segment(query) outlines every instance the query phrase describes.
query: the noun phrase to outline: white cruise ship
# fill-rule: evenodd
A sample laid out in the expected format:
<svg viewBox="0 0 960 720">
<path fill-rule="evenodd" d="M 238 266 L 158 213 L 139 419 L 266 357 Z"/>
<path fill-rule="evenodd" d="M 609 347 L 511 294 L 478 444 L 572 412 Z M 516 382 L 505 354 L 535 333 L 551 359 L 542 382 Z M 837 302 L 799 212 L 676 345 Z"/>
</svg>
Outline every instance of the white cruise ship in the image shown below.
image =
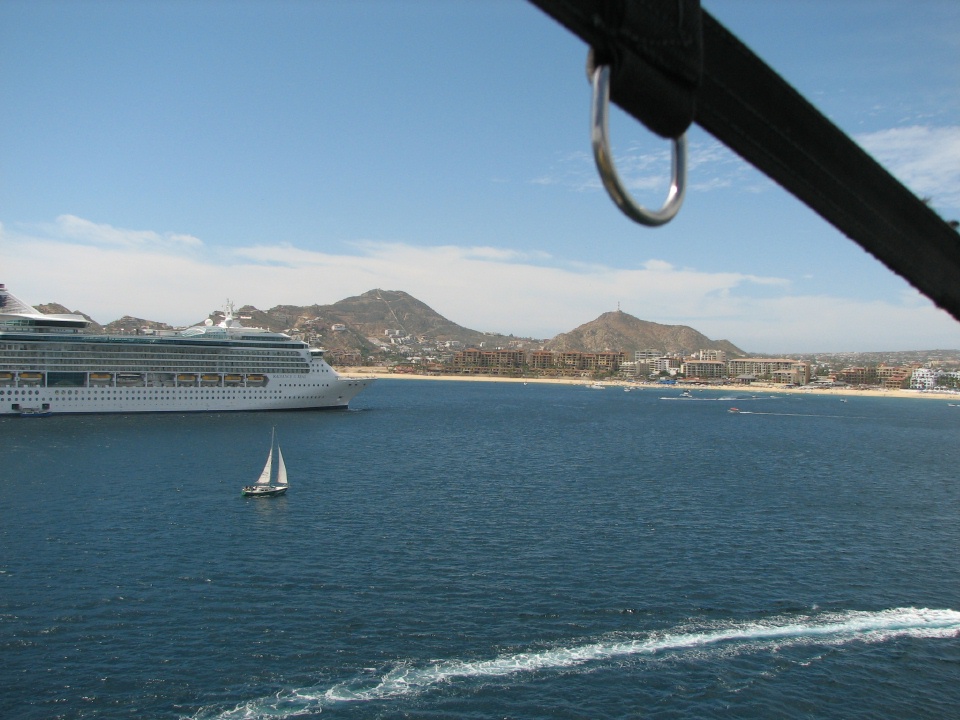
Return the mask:
<svg viewBox="0 0 960 720">
<path fill-rule="evenodd" d="M 341 409 L 373 380 L 341 377 L 324 360 L 322 351 L 282 333 L 242 326 L 233 316 L 233 307 L 229 304 L 223 321 L 216 326 L 210 321 L 184 330 L 126 335 L 105 335 L 86 332 L 87 320 L 79 315 L 43 314 L 14 296 L 0 283 L 0 415 L 37 415 L 83 413 L 202 412 L 274 410 Z"/>
</svg>

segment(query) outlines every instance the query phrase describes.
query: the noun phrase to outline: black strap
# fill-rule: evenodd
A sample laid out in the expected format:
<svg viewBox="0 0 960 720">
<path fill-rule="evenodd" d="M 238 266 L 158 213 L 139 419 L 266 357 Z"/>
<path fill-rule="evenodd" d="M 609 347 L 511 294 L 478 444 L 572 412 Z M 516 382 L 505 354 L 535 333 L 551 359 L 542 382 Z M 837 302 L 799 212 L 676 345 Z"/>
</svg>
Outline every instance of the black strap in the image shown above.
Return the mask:
<svg viewBox="0 0 960 720">
<path fill-rule="evenodd" d="M 634 3 L 627 0 L 530 0 L 588 43 L 599 58 L 612 58 L 611 100 L 655 132 L 675 138 L 689 126 L 677 121 L 683 107 L 692 109 L 691 119 L 778 183 L 960 321 L 960 234 L 899 182 L 708 13 L 700 9 L 697 0 L 652 0 Z M 631 69 L 618 81 L 620 66 L 646 66 L 643 70 Z M 659 79 L 649 90 L 638 86 L 651 76 Z M 687 37 L 698 29 L 702 34 L 698 40 Z"/>
<path fill-rule="evenodd" d="M 657 134 L 670 138 L 679 138 L 693 121 L 702 62 L 699 0 L 585 0 L 530 0 L 587 42 L 594 51 L 596 63 L 611 65 L 610 98 Z"/>
</svg>

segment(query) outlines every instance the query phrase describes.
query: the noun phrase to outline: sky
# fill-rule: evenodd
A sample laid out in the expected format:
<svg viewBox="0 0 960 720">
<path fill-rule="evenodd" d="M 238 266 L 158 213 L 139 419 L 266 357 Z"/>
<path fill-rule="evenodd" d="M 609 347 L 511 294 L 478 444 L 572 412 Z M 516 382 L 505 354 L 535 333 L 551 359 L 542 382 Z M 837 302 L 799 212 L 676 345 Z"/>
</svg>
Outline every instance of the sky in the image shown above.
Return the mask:
<svg viewBox="0 0 960 720">
<path fill-rule="evenodd" d="M 645 321 L 687 326 L 753 353 L 778 353 L 960 349 L 960 324 L 809 209 L 696 126 L 690 129 L 689 187 L 679 216 L 662 228 L 641 228 L 621 214 L 604 192 L 590 152 L 586 45 L 525 0 L 139 0 L 4 0 L 0 5 L 0 281 L 29 305 L 57 302 L 106 324 L 126 314 L 182 326 L 200 321 L 227 302 L 257 306 L 329 304 L 376 288 L 408 292 L 450 320 L 475 330 L 549 339 L 618 308 Z M 707 10 L 945 219 L 960 219 L 960 4 L 952 0 L 796 0 L 702 0 Z M 641 204 L 660 207 L 669 177 L 669 144 L 614 107 L 609 128 L 619 174 Z"/>
</svg>

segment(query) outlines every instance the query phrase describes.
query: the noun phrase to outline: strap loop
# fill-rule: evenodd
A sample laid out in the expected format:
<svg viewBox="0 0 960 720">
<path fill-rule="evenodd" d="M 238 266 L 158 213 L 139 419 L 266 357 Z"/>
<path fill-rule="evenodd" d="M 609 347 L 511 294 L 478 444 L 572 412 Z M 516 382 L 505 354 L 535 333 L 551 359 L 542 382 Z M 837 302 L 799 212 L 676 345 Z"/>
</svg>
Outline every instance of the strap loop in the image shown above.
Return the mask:
<svg viewBox="0 0 960 720">
<path fill-rule="evenodd" d="M 686 185 L 686 162 L 687 146 L 685 134 L 672 141 L 671 184 L 666 201 L 660 210 L 652 211 L 635 202 L 628 191 L 623 186 L 617 173 L 609 147 L 609 136 L 608 121 L 610 70 L 609 65 L 598 65 L 592 68 L 591 139 L 595 161 L 603 184 L 611 198 L 624 214 L 634 221 L 643 225 L 654 227 L 666 224 L 677 214 L 683 202 Z M 587 65 L 593 65 L 592 52 Z"/>
</svg>

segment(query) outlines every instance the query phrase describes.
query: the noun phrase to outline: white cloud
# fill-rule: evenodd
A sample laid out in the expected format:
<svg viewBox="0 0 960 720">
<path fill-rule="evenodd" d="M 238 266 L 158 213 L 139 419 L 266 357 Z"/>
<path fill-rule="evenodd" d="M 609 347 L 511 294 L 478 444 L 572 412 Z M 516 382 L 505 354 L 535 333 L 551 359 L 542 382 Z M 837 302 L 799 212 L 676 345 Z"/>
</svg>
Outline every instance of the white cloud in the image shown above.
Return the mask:
<svg viewBox="0 0 960 720">
<path fill-rule="evenodd" d="M 933 207 L 941 208 L 955 215 L 960 209 L 960 126 L 942 127 L 912 126 L 885 130 L 857 136 L 857 141 L 894 175 L 921 197 L 931 197 Z"/>
<path fill-rule="evenodd" d="M 68 214 L 58 216 L 54 223 L 42 227 L 41 231 L 50 236 L 93 245 L 134 248 L 157 247 L 196 247 L 202 245 L 200 240 L 190 235 L 170 233 L 161 234 L 153 231 L 137 231 L 118 228 L 105 224 L 100 224 Z"/>
<path fill-rule="evenodd" d="M 960 323 L 918 293 L 908 291 L 894 301 L 870 301 L 852 298 L 818 295 L 788 295 L 756 301 L 740 298 L 728 298 L 726 306 L 732 313 L 713 322 L 706 320 L 718 335 L 729 339 L 749 352 L 774 353 L 905 350 L 910 349 L 960 349 Z"/>
<path fill-rule="evenodd" d="M 16 233 L 0 225 L 0 266 L 10 290 L 31 304 L 57 301 L 106 323 L 125 314 L 181 325 L 199 321 L 228 299 L 266 309 L 278 304 L 327 304 L 376 288 L 407 291 L 452 321 L 473 329 L 547 338 L 572 329 L 618 307 L 639 318 L 666 324 L 690 325 L 713 339 L 727 339 L 749 352 L 960 348 L 960 325 L 913 291 L 887 302 L 870 302 L 842 297 L 793 295 L 790 281 L 780 278 L 679 268 L 654 258 L 630 269 L 568 263 L 542 255 L 529 258 L 494 247 L 416 246 L 403 243 L 357 242 L 353 254 L 306 250 L 286 244 L 253 246 L 234 250 L 206 247 L 197 241 L 179 249 L 155 232 L 143 231 L 144 242 L 122 241 L 131 233 L 75 219 L 66 224 L 72 231 L 63 233 L 64 223 L 53 223 L 51 233 Z M 99 238 L 119 237 L 121 241 L 90 243 L 91 226 Z"/>
</svg>

